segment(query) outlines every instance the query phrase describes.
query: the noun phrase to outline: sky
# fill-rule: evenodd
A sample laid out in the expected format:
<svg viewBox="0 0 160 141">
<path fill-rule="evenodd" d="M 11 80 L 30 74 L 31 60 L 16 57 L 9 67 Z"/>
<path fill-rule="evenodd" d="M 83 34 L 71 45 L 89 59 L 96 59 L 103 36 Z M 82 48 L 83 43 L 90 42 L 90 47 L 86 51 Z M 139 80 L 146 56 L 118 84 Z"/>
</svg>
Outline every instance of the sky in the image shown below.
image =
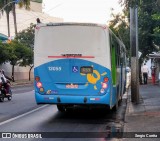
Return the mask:
<svg viewBox="0 0 160 141">
<path fill-rule="evenodd" d="M 43 0 L 42 9 L 43 12 L 55 17 L 63 18 L 64 22 L 86 22 L 103 23 L 107 23 L 111 18 L 111 11 L 115 12 L 113 13 L 118 13 L 122 11 L 122 7 L 118 3 L 119 0 Z M 113 10 L 110 9 L 115 9 Z"/>
</svg>

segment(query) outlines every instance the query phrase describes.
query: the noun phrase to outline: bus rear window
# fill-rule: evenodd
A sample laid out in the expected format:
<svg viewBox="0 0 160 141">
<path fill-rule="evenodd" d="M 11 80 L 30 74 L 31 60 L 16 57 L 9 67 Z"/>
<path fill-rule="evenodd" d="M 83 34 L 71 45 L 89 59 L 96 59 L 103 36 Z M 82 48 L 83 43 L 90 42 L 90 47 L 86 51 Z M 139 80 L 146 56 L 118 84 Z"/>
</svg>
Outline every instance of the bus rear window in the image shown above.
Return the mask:
<svg viewBox="0 0 160 141">
<path fill-rule="evenodd" d="M 42 27 L 38 32 L 36 45 L 38 49 L 38 54 L 42 54 L 48 56 L 48 55 L 57 56 L 68 54 L 80 54 L 83 56 L 101 56 L 107 52 L 106 50 L 107 46 L 106 37 L 103 29 L 99 27 L 77 26 L 55 26 L 53 27 Z M 44 53 L 44 47 L 46 51 Z"/>
</svg>

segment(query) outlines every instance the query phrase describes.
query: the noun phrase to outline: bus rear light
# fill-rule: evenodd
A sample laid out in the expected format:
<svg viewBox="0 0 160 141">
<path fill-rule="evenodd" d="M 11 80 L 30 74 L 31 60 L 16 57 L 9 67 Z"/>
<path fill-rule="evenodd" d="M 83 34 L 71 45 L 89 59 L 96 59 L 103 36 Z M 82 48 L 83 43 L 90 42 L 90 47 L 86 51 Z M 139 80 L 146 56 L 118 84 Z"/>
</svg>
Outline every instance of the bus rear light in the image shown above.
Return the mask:
<svg viewBox="0 0 160 141">
<path fill-rule="evenodd" d="M 41 88 L 42 87 L 42 83 L 41 82 L 37 82 L 37 84 L 36 84 L 38 88 Z"/>
<path fill-rule="evenodd" d="M 105 83 L 102 83 L 102 88 L 105 89 L 109 86 Z"/>
<path fill-rule="evenodd" d="M 108 82 L 109 79 L 107 78 L 109 77 L 105 77 L 104 80 L 105 83 Z"/>
<path fill-rule="evenodd" d="M 105 93 L 105 91 L 106 90 L 102 89 L 101 88 L 100 93 L 104 94 L 102 93 Z"/>
<path fill-rule="evenodd" d="M 91 101 L 96 101 L 100 100 L 100 98 L 90 98 Z"/>
<path fill-rule="evenodd" d="M 42 86 L 39 90 L 40 92 L 44 92 L 44 88 Z"/>
<path fill-rule="evenodd" d="M 36 76 L 35 79 L 36 82 L 40 81 L 40 77 L 38 76 Z"/>
</svg>

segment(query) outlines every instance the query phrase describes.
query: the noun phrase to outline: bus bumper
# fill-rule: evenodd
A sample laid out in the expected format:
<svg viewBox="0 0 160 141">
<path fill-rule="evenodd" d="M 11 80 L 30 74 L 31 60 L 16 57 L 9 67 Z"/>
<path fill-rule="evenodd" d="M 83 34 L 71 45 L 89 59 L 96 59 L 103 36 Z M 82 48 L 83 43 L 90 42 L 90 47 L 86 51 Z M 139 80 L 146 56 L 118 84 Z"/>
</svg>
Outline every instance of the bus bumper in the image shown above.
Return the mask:
<svg viewBox="0 0 160 141">
<path fill-rule="evenodd" d="M 103 94 L 105 95 L 93 96 L 83 96 L 67 95 L 44 95 L 37 93 L 35 93 L 35 97 L 37 104 L 72 104 L 76 105 L 83 104 L 99 104 L 110 105 L 110 95 L 109 93 Z"/>
</svg>

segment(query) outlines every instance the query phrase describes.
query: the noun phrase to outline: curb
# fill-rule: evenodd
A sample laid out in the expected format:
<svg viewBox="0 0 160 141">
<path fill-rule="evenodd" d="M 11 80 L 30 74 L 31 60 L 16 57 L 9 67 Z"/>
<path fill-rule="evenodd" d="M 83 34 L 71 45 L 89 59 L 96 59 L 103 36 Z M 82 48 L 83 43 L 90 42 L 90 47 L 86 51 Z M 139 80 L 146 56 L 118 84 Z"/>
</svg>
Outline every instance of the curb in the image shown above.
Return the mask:
<svg viewBox="0 0 160 141">
<path fill-rule="evenodd" d="M 129 114 L 129 108 L 130 102 L 129 91 L 130 90 L 126 91 L 127 101 L 126 100 L 127 104 L 126 102 L 126 108 L 124 120 L 123 132 L 127 132 L 126 128 L 127 129 L 126 127 L 127 123 L 127 117 Z"/>
</svg>

